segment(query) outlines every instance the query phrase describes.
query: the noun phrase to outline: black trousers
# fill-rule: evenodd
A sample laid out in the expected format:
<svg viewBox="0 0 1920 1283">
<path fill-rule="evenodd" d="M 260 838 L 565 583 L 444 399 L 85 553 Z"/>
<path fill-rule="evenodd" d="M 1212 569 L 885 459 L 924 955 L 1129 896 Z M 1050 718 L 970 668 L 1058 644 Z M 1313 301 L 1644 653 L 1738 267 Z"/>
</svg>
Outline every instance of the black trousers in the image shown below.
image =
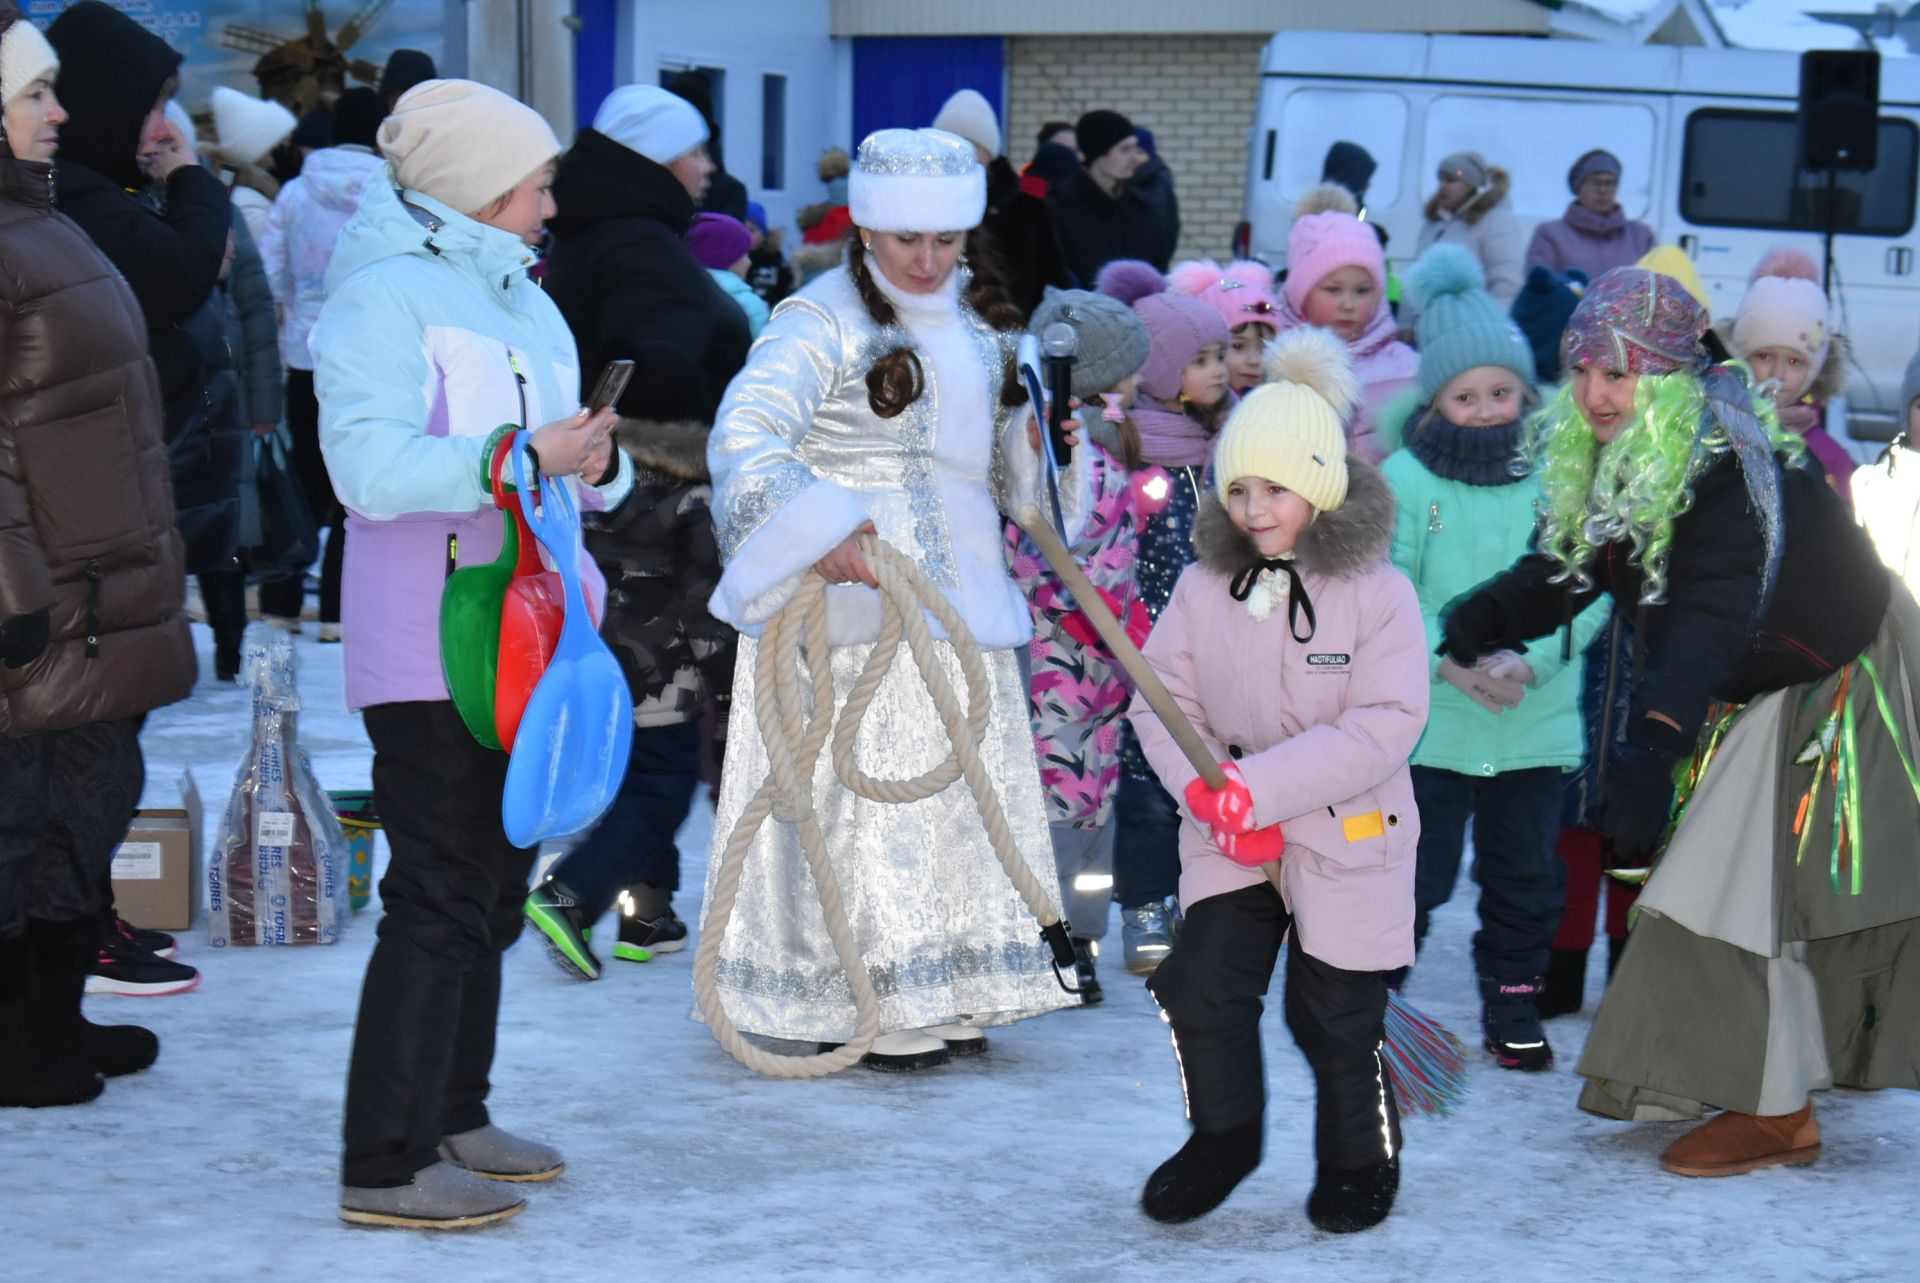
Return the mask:
<svg viewBox="0 0 1920 1283">
<path fill-rule="evenodd" d="M 1186 923 L 1174 950 L 1146 983 L 1171 1026 L 1191 1120 L 1200 1131 L 1221 1131 L 1261 1120 L 1267 1095 L 1259 1029 L 1265 995 L 1292 919 L 1276 890 L 1264 883 L 1185 906 Z M 1284 1007 L 1287 1024 L 1314 1074 L 1316 1085 L 1315 1154 L 1322 1167 L 1351 1171 L 1377 1164 L 1399 1153 L 1401 1143 L 1398 1113 L 1380 1054 L 1388 994 L 1383 972 L 1341 970 L 1307 954 L 1296 942 L 1287 951 Z"/>
<path fill-rule="evenodd" d="M 1566 909 L 1566 868 L 1556 849 L 1565 776 L 1555 767 L 1514 770 L 1483 778 L 1415 765 L 1412 780 L 1421 823 L 1416 878 L 1415 943 L 1423 943 L 1433 911 L 1450 899 L 1458 878 L 1469 821 L 1473 829 L 1473 876 L 1480 886 L 1479 929 L 1473 940 L 1473 957 L 1479 975 L 1505 981 L 1526 981 L 1544 974 L 1550 944 Z"/>
<path fill-rule="evenodd" d="M 328 532 L 321 563 L 319 620 L 324 623 L 339 623 L 344 550 L 344 507 L 337 501 L 319 443 L 319 411 L 311 370 L 286 369 L 286 415 L 292 442 L 291 464 L 303 490 L 316 524 Z M 261 613 L 281 618 L 299 618 L 304 602 L 304 569 L 300 574 L 262 582 L 260 589 Z"/>
<path fill-rule="evenodd" d="M 514 847 L 504 834 L 500 811 L 508 754 L 478 746 L 449 700 L 378 705 L 365 710 L 365 724 L 374 748 L 373 786 L 392 858 L 379 890 L 385 910 L 362 990 L 348 1078 L 344 1133 L 343 1184 L 356 1187 L 398 1186 L 435 1161 L 440 1138 L 485 1125 L 501 982 L 501 955 L 517 938 L 534 850 Z"/>
<path fill-rule="evenodd" d="M 96 918 L 108 905 L 109 872 L 114 851 L 126 835 L 144 784 L 144 763 L 137 735 L 144 717 L 132 717 L 59 730 L 0 736 L 0 941 L 19 937 L 28 918 L 71 923 Z"/>
<path fill-rule="evenodd" d="M 622 888 L 642 882 L 670 894 L 679 889 L 680 877 L 676 832 L 688 815 L 698 785 L 702 742 L 699 721 L 635 730 L 627 772 L 611 806 L 595 828 L 553 869 L 553 875 L 579 897 L 588 920 L 595 920 L 611 906 Z"/>
</svg>

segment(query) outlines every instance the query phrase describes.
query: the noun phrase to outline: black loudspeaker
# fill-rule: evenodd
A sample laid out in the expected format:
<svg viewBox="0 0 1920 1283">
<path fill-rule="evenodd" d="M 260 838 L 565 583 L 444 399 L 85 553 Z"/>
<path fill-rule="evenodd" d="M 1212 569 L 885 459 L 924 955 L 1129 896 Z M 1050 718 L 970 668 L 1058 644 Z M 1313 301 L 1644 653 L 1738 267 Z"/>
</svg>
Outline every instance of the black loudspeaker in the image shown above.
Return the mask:
<svg viewBox="0 0 1920 1283">
<path fill-rule="evenodd" d="M 1869 171 L 1876 167 L 1880 56 L 1877 51 L 1845 51 L 1821 50 L 1802 53 L 1800 63 L 1798 151 L 1800 169 L 1812 171 Z"/>
</svg>

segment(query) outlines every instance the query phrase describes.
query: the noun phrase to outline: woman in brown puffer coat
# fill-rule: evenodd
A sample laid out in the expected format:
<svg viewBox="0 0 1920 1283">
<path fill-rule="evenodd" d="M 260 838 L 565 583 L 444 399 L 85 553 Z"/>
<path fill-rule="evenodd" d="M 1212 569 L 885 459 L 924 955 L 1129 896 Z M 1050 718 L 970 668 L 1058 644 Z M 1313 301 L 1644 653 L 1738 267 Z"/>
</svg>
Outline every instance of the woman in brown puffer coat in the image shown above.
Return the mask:
<svg viewBox="0 0 1920 1283">
<path fill-rule="evenodd" d="M 157 1056 L 157 1039 L 143 1028 L 92 1026 L 80 1014 L 80 997 L 95 944 L 107 867 L 137 805 L 145 775 L 137 735 L 145 712 L 188 696 L 196 671 L 183 605 L 184 574 L 161 428 L 160 396 L 139 307 L 122 278 L 82 231 L 53 207 L 52 165 L 64 112 L 54 96 L 54 51 L 10 0 L 0 0 L 0 457 L 0 1106 L 75 1104 L 99 1095 L 101 1077 L 142 1069 Z"/>
</svg>

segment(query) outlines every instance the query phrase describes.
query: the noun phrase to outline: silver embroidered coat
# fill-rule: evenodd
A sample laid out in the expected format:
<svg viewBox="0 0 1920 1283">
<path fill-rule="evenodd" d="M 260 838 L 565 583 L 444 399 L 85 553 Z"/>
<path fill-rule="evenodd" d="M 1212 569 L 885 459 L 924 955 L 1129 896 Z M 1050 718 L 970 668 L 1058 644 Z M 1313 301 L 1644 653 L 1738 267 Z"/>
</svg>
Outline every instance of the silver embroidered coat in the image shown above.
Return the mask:
<svg viewBox="0 0 1920 1283">
<path fill-rule="evenodd" d="M 995 690 L 985 756 L 1019 849 L 1050 895 L 1057 893 L 1026 699 L 1012 649 L 1029 642 L 1030 614 L 1004 563 L 999 510 L 1037 485 L 1037 460 L 1025 440 L 1026 420 L 1001 411 L 997 396 L 1007 342 L 959 302 L 962 272 L 934 295 L 905 295 L 875 276 L 902 319 L 884 330 L 871 320 L 844 268 L 823 276 L 780 305 L 726 396 L 709 444 L 716 524 L 726 568 L 711 609 L 743 632 L 734 693 L 739 730 L 729 739 L 708 881 L 741 813 L 767 774 L 767 758 L 754 721 L 756 636 L 822 557 L 867 519 L 951 598 L 986 652 Z M 862 951 L 882 1001 L 882 1032 L 952 1023 L 1003 1024 L 1077 1002 L 1057 985 L 1034 918 L 1000 867 L 964 782 L 918 804 L 886 806 L 857 797 L 840 783 L 824 753 L 814 781 L 814 801 Z M 855 1013 L 795 830 L 770 818 L 748 850 L 741 889 L 718 966 L 722 997 L 740 1029 L 777 1038 L 840 1041 L 853 1033 Z M 871 705 L 856 747 L 862 768 L 899 779 L 921 773 L 949 750 L 917 668 L 903 651 Z M 863 586 L 830 587 L 831 671 L 842 704 L 877 637 L 881 614 L 877 593 Z M 865 376 L 878 354 L 911 342 L 924 368 L 926 391 L 907 412 L 883 421 L 868 406 Z M 937 647 L 950 685 L 965 690 L 958 664 L 945 644 Z M 1086 480 L 1076 471 L 1065 488 L 1076 499 Z"/>
</svg>

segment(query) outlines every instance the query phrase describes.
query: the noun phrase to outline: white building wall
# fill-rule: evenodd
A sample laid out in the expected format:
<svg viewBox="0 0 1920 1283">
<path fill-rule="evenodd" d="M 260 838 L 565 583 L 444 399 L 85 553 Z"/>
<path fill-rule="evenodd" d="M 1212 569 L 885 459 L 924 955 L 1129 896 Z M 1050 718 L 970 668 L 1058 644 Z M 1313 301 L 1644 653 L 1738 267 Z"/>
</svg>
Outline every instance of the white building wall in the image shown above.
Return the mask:
<svg viewBox="0 0 1920 1283">
<path fill-rule="evenodd" d="M 829 36 L 829 0 L 732 0 L 724 5 L 687 3 L 682 0 L 630 0 L 622 21 L 622 37 L 629 42 L 618 67 L 634 82 L 659 83 L 661 68 L 710 67 L 726 72 L 720 108 L 724 157 L 728 171 L 747 186 L 751 198 L 765 204 L 772 225 L 785 227 L 788 252 L 800 242 L 793 218 L 800 207 L 822 200 L 824 192 L 815 172 L 815 159 L 825 147 L 851 145 L 851 41 Z M 762 78 L 769 73 L 786 75 L 785 187 L 775 192 L 762 187 Z"/>
</svg>

